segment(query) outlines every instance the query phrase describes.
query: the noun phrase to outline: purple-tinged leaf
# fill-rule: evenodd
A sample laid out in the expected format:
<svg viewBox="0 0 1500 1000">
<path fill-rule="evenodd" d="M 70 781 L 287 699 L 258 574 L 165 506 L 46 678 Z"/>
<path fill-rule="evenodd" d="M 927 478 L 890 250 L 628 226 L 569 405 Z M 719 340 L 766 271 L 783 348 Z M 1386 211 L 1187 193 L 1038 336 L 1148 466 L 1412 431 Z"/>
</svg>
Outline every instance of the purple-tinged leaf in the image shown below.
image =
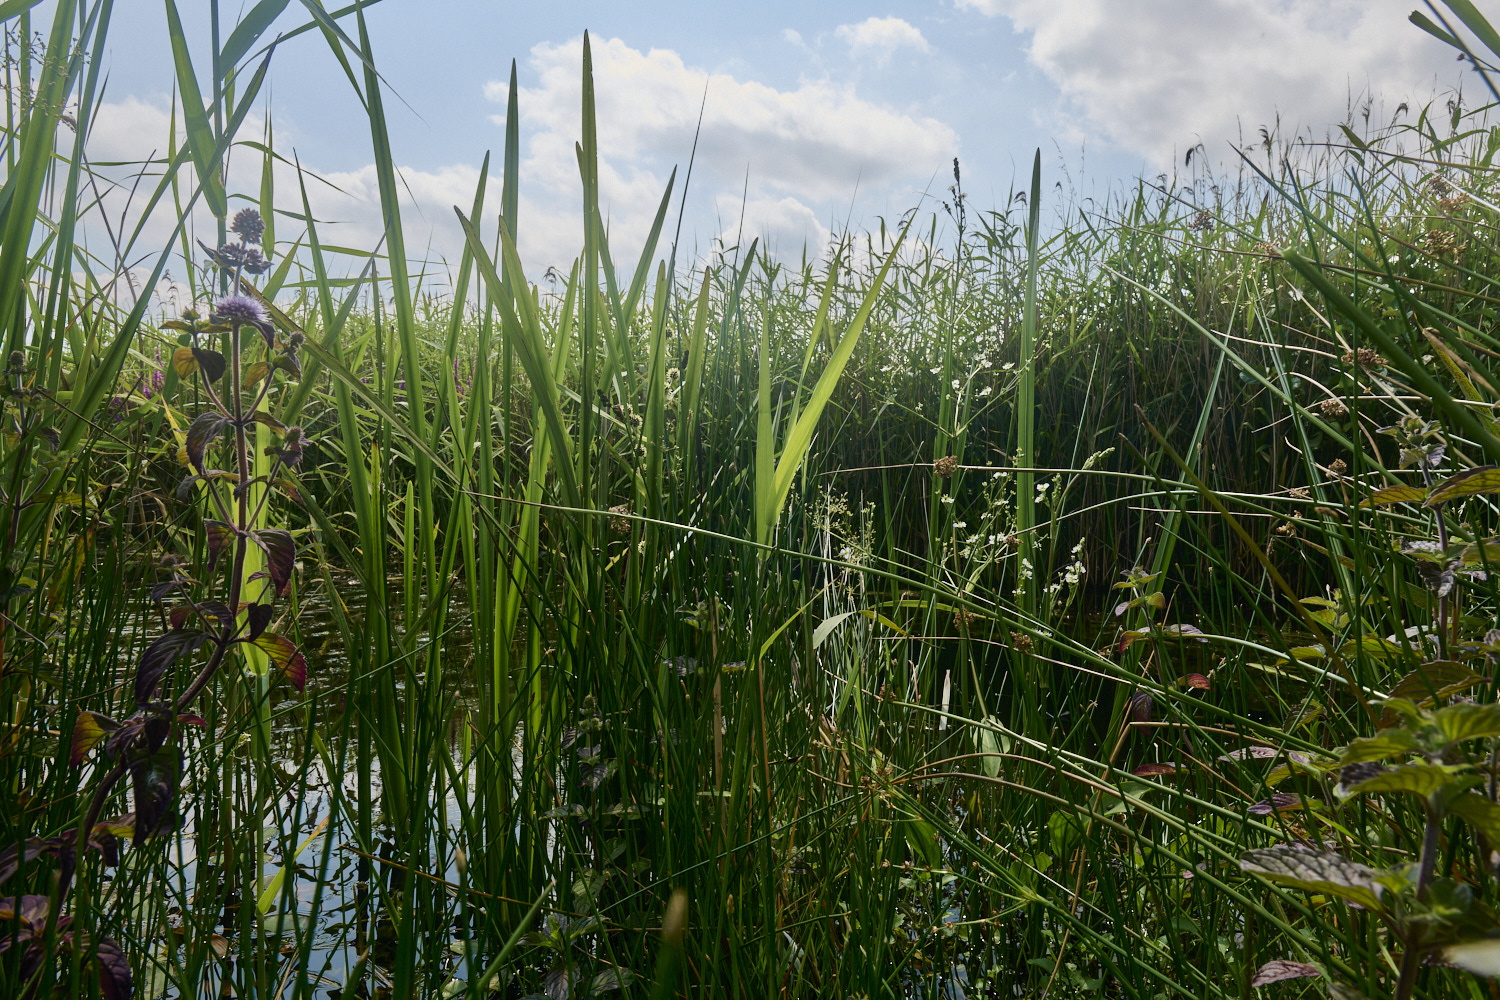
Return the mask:
<svg viewBox="0 0 1500 1000">
<path fill-rule="evenodd" d="M 1248 812 L 1254 815 L 1266 816 L 1275 813 L 1298 811 L 1304 809 L 1304 801 L 1299 794 L 1278 792 L 1273 794 L 1269 799 L 1263 800 L 1252 805 L 1248 808 Z"/>
<path fill-rule="evenodd" d="M 1313 965 L 1282 959 L 1276 959 L 1268 962 L 1261 966 L 1252 979 L 1250 984 L 1252 988 L 1257 988 L 1277 982 L 1291 979 L 1321 976 L 1321 971 Z"/>
<path fill-rule="evenodd" d="M 1138 691 L 1131 696 L 1129 703 L 1129 713 L 1133 722 L 1143 723 L 1151 721 L 1153 705 L 1153 700 L 1149 692 L 1143 691 Z"/>
<path fill-rule="evenodd" d="M 69 830 L 58 836 L 44 839 L 37 837 L 28 838 L 23 845 L 24 849 L 18 853 L 16 844 L 12 844 L 0 853 L 0 884 L 4 883 L 19 870 L 20 865 L 43 855 L 57 856 L 64 850 L 71 850 L 76 831 Z"/>
<path fill-rule="evenodd" d="M 236 528 L 232 525 L 218 520 L 205 519 L 204 523 L 210 570 L 214 568 L 221 553 L 233 543 L 237 534 Z"/>
<path fill-rule="evenodd" d="M 296 553 L 296 545 L 289 531 L 281 529 L 265 529 L 253 533 L 252 537 L 267 553 L 267 568 L 275 593 L 279 595 L 284 593 L 294 572 Z"/>
<path fill-rule="evenodd" d="M 90 711 L 83 711 L 78 715 L 71 742 L 69 761 L 71 767 L 77 768 L 91 750 L 113 732 L 120 728 L 120 723 L 110 717 Z"/>
<path fill-rule="evenodd" d="M 207 633 L 197 630 L 184 629 L 170 631 L 159 637 L 147 647 L 137 668 L 135 687 L 135 698 L 137 706 L 143 706 L 149 703 L 155 696 L 165 673 L 179 657 L 202 646 L 209 638 Z"/>
<path fill-rule="evenodd" d="M 295 643 L 285 637 L 271 633 L 264 633 L 253 640 L 255 646 L 265 652 L 275 666 L 280 670 L 299 692 L 305 687 L 307 672 L 307 663 Z"/>
<path fill-rule="evenodd" d="M 106 937 L 99 937 L 95 944 L 95 963 L 102 995 L 105 1000 L 129 1000 L 132 994 L 133 985 L 131 972 L 129 964 L 119 945 L 113 939 Z"/>
<path fill-rule="evenodd" d="M 1191 689 L 1202 690 L 1206 691 L 1211 689 L 1211 683 L 1205 675 L 1197 673 L 1189 673 L 1184 678 L 1184 685 Z"/>
<path fill-rule="evenodd" d="M 247 637 L 252 641 L 256 639 L 263 633 L 273 617 L 274 610 L 271 604 L 251 604 L 246 608 L 247 620 L 249 629 Z"/>
<path fill-rule="evenodd" d="M 1139 777 L 1152 777 L 1174 775 L 1177 770 L 1176 765 L 1169 763 L 1147 763 L 1134 768 L 1131 773 Z"/>
<path fill-rule="evenodd" d="M 205 377 L 210 383 L 219 381 L 223 376 L 227 368 L 226 360 L 223 354 L 209 349 L 193 347 L 191 351 Z"/>
<path fill-rule="evenodd" d="M 41 895 L 24 895 L 20 897 L 0 897 L 0 955 L 12 945 L 39 939 L 46 933 L 47 917 L 50 906 L 49 896 Z M 31 958 L 32 946 L 26 957 Z"/>
<path fill-rule="evenodd" d="M 135 814 L 131 812 L 96 823 L 88 837 L 86 847 L 99 851 L 107 867 L 116 867 L 119 862 L 118 838 L 134 836 L 135 826 Z"/>
<path fill-rule="evenodd" d="M 286 426 L 278 419 L 268 412 L 261 410 L 255 412 L 251 418 L 254 421 L 265 425 L 272 429 L 276 434 L 283 434 L 287 430 Z"/>
<path fill-rule="evenodd" d="M 230 424 L 229 419 L 214 410 L 199 415 L 190 426 L 186 435 L 185 448 L 190 464 L 201 475 L 208 474 L 204 463 L 205 451 L 224 431 Z"/>
</svg>

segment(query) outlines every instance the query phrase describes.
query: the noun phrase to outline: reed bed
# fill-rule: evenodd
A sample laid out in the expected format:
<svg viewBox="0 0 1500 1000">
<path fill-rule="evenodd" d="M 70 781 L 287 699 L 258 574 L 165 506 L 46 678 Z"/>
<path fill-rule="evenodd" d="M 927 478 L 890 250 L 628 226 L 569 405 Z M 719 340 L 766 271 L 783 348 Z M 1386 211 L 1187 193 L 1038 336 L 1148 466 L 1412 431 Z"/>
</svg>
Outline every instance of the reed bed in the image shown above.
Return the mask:
<svg viewBox="0 0 1500 1000">
<path fill-rule="evenodd" d="M 514 72 L 498 192 L 481 187 L 456 212 L 468 241 L 442 296 L 423 286 L 404 240 L 380 78 L 360 6 L 310 14 L 367 109 L 387 233 L 352 269 L 324 243 L 305 193 L 273 184 L 274 142 L 239 137 L 277 47 L 265 33 L 285 3 L 257 3 L 198 66 L 167 0 L 183 115 L 166 157 L 141 167 L 138 196 L 180 223 L 146 287 L 186 256 L 197 309 L 160 317 L 112 292 L 141 236 L 118 232 L 113 262 L 85 254 L 77 237 L 92 208 L 86 140 L 112 4 L 60 0 L 44 42 L 25 3 L 0 5 L 12 38 L 0 247 L 6 436 L 0 443 L 0 783 L 0 994 L 211 997 L 966 996 L 1491 996 L 1495 989 L 1499 620 L 1493 579 L 1499 458 L 1494 105 L 1421 107 L 1393 124 L 1345 126 L 1334 142 L 1267 143 L 1230 176 L 1144 181 L 1103 203 L 1054 203 L 1040 162 L 1005 210 L 976 211 L 955 180 L 946 203 L 794 261 L 731 245 L 688 265 L 668 242 L 675 181 L 636 262 L 613 256 L 599 203 L 592 75 L 585 43 L 579 160 L 585 198 L 579 255 L 569 274 L 537 285 L 517 253 L 519 118 Z M 258 191 L 226 191 L 222 160 L 235 142 L 265 163 Z M 1495 35 L 1468 4 L 1449 3 L 1455 22 L 1422 25 L 1454 44 Z M 213 247 L 186 238 L 196 205 L 220 220 Z"/>
</svg>

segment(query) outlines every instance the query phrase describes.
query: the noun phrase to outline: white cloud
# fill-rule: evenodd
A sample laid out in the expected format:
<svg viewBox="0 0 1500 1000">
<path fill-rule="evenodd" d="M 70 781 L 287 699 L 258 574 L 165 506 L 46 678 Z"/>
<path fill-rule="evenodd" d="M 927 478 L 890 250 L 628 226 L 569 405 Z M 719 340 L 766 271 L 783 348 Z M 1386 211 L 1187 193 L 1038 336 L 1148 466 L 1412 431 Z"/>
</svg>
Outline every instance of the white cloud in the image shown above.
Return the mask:
<svg viewBox="0 0 1500 1000">
<path fill-rule="evenodd" d="M 1243 127 L 1248 138 L 1282 112 L 1283 120 L 1322 130 L 1345 119 L 1350 101 L 1370 91 L 1392 108 L 1403 100 L 1423 101 L 1457 80 L 1453 54 L 1406 21 L 1410 0 L 1131 0 L 957 0 L 957 6 L 988 15 L 1008 17 L 1017 31 L 1030 33 L 1029 58 L 1060 90 L 1069 122 L 1162 164 L 1201 140 L 1216 160 Z"/>
<path fill-rule="evenodd" d="M 708 241 L 742 232 L 786 253 L 799 254 L 804 242 L 819 251 L 830 236 L 823 218 L 847 212 L 851 195 L 859 190 L 861 202 L 914 204 L 917 190 L 957 152 L 958 136 L 945 124 L 863 99 L 850 85 L 815 79 L 786 90 L 689 66 L 672 50 L 639 51 L 616 39 L 593 44 L 600 160 L 601 198 L 615 259 L 623 267 L 633 267 L 674 165 L 685 169 L 702 107 L 703 116 L 682 255 L 709 250 Z M 582 246 L 581 189 L 574 146 L 580 134 L 581 39 L 537 46 L 530 57 L 535 85 L 523 90 L 519 249 L 533 278 L 554 265 L 565 271 Z M 469 211 L 480 178 L 477 165 L 455 164 L 437 169 L 399 168 L 403 226 L 409 256 L 456 264 L 464 242 L 451 207 Z M 379 247 L 383 229 L 375 167 L 329 172 L 305 162 L 308 195 L 322 242 L 365 251 Z M 132 97 L 101 107 L 88 147 L 93 160 L 136 161 L 165 151 L 170 117 L 166 105 Z M 165 247 L 175 221 L 168 198 L 143 229 L 132 263 Z M 231 162 L 229 191 L 258 196 L 262 158 L 240 147 Z M 301 214 L 296 172 L 290 165 L 274 167 L 277 206 Z M 502 182 L 491 176 L 483 231 L 491 239 Z M 189 236 L 213 242 L 214 222 L 200 203 Z M 677 188 L 657 254 L 665 254 L 675 225 L 684 169 L 679 169 Z M 278 251 L 285 251 L 303 229 L 296 219 L 278 218 Z M 109 264 L 114 256 L 100 224 L 86 229 L 96 253 Z M 112 220 L 126 207 L 129 180 L 104 197 Z M 355 257 L 333 256 L 330 263 L 337 275 L 364 264 Z M 142 211 L 154 174 L 130 204 L 130 213 Z M 504 105 L 505 84 L 488 84 L 485 95 Z M 446 285 L 439 268 L 430 268 L 429 288 Z M 118 166 L 108 173 L 122 179 L 135 170 Z M 194 171 L 189 163 L 181 176 L 191 184 Z M 290 159 L 293 151 L 283 142 L 279 151 Z M 180 260 L 171 273 L 181 279 Z M 489 141 L 499 146 L 498 128 Z"/>
<path fill-rule="evenodd" d="M 918 28 L 898 17 L 878 17 L 872 16 L 857 24 L 840 25 L 836 30 L 836 35 L 848 44 L 853 55 L 858 56 L 872 52 L 881 61 L 888 60 L 892 53 L 903 46 L 908 46 L 925 53 L 931 50 L 929 44 Z"/>
<path fill-rule="evenodd" d="M 685 169 L 702 110 L 693 185 L 698 194 L 732 194 L 735 220 L 742 194 L 747 203 L 747 223 L 766 226 L 785 245 L 828 233 L 817 220 L 817 209 L 836 201 L 843 204 L 855 190 L 883 193 L 904 182 L 923 181 L 957 152 L 958 137 L 947 125 L 862 99 L 850 85 L 824 80 L 805 81 L 790 91 L 687 65 L 678 53 L 666 49 L 637 50 L 618 39 L 595 39 L 592 46 L 599 140 L 601 197 L 621 259 L 635 253 L 647 231 L 673 164 Z M 522 194 L 535 200 L 520 221 L 521 249 L 529 266 L 567 263 L 582 241 L 576 215 L 581 193 L 574 147 L 580 128 L 582 39 L 535 46 L 531 59 L 539 84 L 520 93 L 519 104 L 528 141 L 522 168 Z M 503 103 L 506 84 L 487 84 L 486 96 Z"/>
<path fill-rule="evenodd" d="M 814 258 L 830 241 L 831 231 L 821 223 L 811 208 L 794 198 L 760 197 L 742 200 L 727 191 L 715 197 L 715 206 L 723 228 L 719 238 L 726 247 L 741 243 L 747 246 L 751 239 L 760 239 L 762 247 L 773 254 L 796 258 L 805 247 Z"/>
</svg>

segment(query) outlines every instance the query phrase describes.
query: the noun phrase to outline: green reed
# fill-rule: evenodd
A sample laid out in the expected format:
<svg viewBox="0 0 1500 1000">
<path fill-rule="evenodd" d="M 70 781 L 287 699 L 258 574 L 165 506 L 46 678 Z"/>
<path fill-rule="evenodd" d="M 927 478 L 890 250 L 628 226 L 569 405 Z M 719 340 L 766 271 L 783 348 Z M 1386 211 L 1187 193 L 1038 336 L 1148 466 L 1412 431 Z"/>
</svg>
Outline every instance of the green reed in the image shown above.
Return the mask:
<svg viewBox="0 0 1500 1000">
<path fill-rule="evenodd" d="M 1412 125 L 1346 135 L 1345 148 L 1269 149 L 1234 175 L 1136 187 L 1100 206 L 1041 208 L 1039 159 L 1021 212 L 974 213 L 953 232 L 851 234 L 821 257 L 775 261 L 753 244 L 723 248 L 677 275 L 663 265 L 671 183 L 635 262 L 617 260 L 602 218 L 588 42 L 580 107 L 581 255 L 553 292 L 533 286 L 518 251 L 520 94 L 512 71 L 498 203 L 484 181 L 457 214 L 467 239 L 444 299 L 423 292 L 405 245 L 378 64 L 358 7 L 310 16 L 367 108 L 386 232 L 344 281 L 305 195 L 273 185 L 274 135 L 261 129 L 258 204 L 282 259 L 257 285 L 282 336 L 304 334 L 301 379 L 267 397 L 267 413 L 319 442 L 269 517 L 297 533 L 302 563 L 288 591 L 296 640 L 324 670 L 298 698 L 234 675 L 215 679 L 184 752 L 177 832 L 124 850 L 110 878 L 80 879 L 68 911 L 79 926 L 119 941 L 139 994 L 311 996 L 328 987 L 393 995 L 675 996 L 1244 995 L 1273 958 L 1300 967 L 1281 991 L 1319 975 L 1372 997 L 1407 989 L 1466 996 L 1485 987 L 1466 973 L 1413 965 L 1410 926 L 1394 937 L 1371 914 L 1241 870 L 1241 855 L 1282 842 L 1316 842 L 1378 867 L 1421 856 L 1431 821 L 1418 803 L 1338 796 L 1340 748 L 1391 723 L 1385 698 L 1492 700 L 1493 584 L 1479 578 L 1494 517 L 1485 494 L 1373 493 L 1381 487 L 1429 490 L 1493 452 L 1495 402 L 1489 108 L 1423 108 Z M 169 546 L 204 566 L 202 512 L 173 505 L 178 443 L 200 401 L 175 371 L 150 395 L 140 390 L 170 332 L 97 293 L 114 260 L 73 268 L 85 150 L 55 119 L 77 94 L 82 136 L 98 60 L 44 59 L 5 129 L 8 210 L 0 250 L 14 369 L 0 462 L 5 491 L 4 663 L 3 846 L 77 829 L 101 774 L 64 767 L 79 708 L 115 710 L 123 672 L 159 625 L 145 591 Z M 258 3 L 205 60 L 169 17 L 185 127 L 154 180 L 153 206 L 182 222 L 155 267 L 191 250 L 185 219 L 200 201 L 225 226 L 222 159 L 254 105 L 279 4 Z M 1438 873 L 1493 906 L 1484 844 L 1450 822 Z M 60 4 L 47 51 L 77 35 L 101 52 L 111 6 Z M 1445 458 L 1419 479 L 1401 454 L 1438 440 L 1400 429 L 1410 415 L 1436 420 Z M 96 981 L 85 955 L 53 949 L 46 980 L 80 992 Z M 47 859 L 28 859 L 6 883 L 19 895 L 49 892 Z M 36 977 L 9 948 L 0 981 L 17 992 Z M 49 182 L 64 214 L 42 217 Z M 1458 545 L 1450 559 L 1408 542 Z"/>
</svg>

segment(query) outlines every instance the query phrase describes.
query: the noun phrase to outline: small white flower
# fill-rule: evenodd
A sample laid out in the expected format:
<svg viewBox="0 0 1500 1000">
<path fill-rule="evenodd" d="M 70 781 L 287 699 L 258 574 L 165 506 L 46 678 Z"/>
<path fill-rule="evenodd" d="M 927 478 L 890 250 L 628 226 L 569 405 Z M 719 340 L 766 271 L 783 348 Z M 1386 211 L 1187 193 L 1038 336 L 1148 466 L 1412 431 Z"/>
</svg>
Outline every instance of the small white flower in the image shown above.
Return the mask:
<svg viewBox="0 0 1500 1000">
<path fill-rule="evenodd" d="M 979 394 L 980 397 L 986 397 L 992 393 L 992 387 L 987 386 L 983 387 Z"/>
<path fill-rule="evenodd" d="M 951 382 L 951 387 L 956 390 L 960 388 L 960 380 L 954 378 Z"/>
<path fill-rule="evenodd" d="M 942 496 L 940 499 L 942 503 L 949 504 L 954 504 L 954 498 L 950 496 Z"/>
<path fill-rule="evenodd" d="M 941 367 L 933 367 L 929 369 L 931 374 L 937 375 L 941 373 Z"/>
<path fill-rule="evenodd" d="M 1014 363 L 1008 362 L 1001 366 L 1001 371 L 1011 371 L 1014 367 Z"/>
<path fill-rule="evenodd" d="M 967 528 L 967 522 L 961 520 L 953 522 L 953 526 L 956 528 Z"/>
</svg>

